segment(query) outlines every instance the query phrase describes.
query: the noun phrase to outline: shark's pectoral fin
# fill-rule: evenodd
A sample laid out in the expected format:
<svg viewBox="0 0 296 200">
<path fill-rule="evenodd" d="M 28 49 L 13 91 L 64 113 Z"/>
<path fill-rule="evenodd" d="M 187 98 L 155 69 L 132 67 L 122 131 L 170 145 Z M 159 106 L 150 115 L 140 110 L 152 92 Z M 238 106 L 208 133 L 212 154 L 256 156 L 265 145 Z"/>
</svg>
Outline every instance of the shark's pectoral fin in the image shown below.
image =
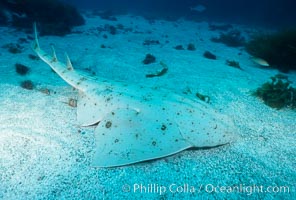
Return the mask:
<svg viewBox="0 0 296 200">
<path fill-rule="evenodd" d="M 77 119 L 79 123 L 83 126 L 88 126 L 92 125 L 97 124 L 108 111 L 108 108 L 104 107 L 105 106 L 101 103 L 104 102 L 104 98 L 102 96 L 98 96 L 95 98 L 93 98 L 87 95 L 82 92 L 79 92 L 77 104 Z"/>
<path fill-rule="evenodd" d="M 93 161 L 93 166 L 100 167 L 108 167 L 125 165 L 148 160 L 155 159 L 171 155 L 191 147 L 191 144 L 184 140 L 176 123 L 163 118 L 162 116 L 152 116 L 147 113 L 138 112 L 134 109 L 121 109 L 115 110 L 107 115 L 99 124 L 95 131 L 96 151 Z"/>
</svg>

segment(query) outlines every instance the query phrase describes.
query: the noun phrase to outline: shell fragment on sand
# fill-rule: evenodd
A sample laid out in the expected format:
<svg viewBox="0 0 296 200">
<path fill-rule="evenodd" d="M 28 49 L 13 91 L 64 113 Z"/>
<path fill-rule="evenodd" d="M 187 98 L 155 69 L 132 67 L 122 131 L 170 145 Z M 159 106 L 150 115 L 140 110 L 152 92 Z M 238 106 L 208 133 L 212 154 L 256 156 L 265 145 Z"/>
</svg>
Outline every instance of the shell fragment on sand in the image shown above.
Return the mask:
<svg viewBox="0 0 296 200">
<path fill-rule="evenodd" d="M 97 77 L 86 76 L 73 68 L 68 56 L 66 56 L 66 64 L 59 61 L 56 57 L 55 52 L 52 57 L 40 48 L 37 36 L 36 25 L 35 27 L 35 42 L 32 47 L 39 57 L 46 63 L 64 80 L 79 91 L 79 96 L 77 102 L 77 120 L 82 126 L 96 125 L 95 131 L 96 151 L 93 160 L 93 166 L 98 167 L 109 167 L 120 166 L 165 157 L 179 152 L 192 147 L 213 147 L 231 142 L 236 138 L 234 134 L 236 129 L 232 121 L 226 116 L 221 114 L 206 104 L 202 102 L 175 94 L 170 91 L 157 88 L 152 88 L 104 79 Z"/>
</svg>

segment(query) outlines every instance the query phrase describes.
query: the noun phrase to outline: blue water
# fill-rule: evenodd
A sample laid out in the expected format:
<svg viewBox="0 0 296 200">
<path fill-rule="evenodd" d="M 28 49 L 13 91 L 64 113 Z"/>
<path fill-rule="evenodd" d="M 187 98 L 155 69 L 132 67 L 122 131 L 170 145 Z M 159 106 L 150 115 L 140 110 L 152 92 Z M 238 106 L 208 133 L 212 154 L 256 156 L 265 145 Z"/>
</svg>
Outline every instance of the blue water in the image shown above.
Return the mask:
<svg viewBox="0 0 296 200">
<path fill-rule="evenodd" d="M 98 9 L 105 10 L 103 9 L 118 10 L 132 10 L 144 14 L 147 10 L 149 15 L 153 14 L 157 18 L 169 17 L 175 19 L 181 17 L 183 17 L 194 20 L 211 20 L 223 22 L 247 23 L 255 25 L 274 26 L 282 27 L 295 25 L 296 21 L 296 14 L 295 10 L 296 4 L 294 0 L 248 0 L 169 0 L 102 0 L 98 1 L 88 0 L 81 1 L 77 0 L 65 1 L 65 2 L 70 3 L 79 8 Z M 192 8 L 198 5 L 203 5 L 206 9 L 202 12 L 198 12 L 192 11 Z"/>
</svg>

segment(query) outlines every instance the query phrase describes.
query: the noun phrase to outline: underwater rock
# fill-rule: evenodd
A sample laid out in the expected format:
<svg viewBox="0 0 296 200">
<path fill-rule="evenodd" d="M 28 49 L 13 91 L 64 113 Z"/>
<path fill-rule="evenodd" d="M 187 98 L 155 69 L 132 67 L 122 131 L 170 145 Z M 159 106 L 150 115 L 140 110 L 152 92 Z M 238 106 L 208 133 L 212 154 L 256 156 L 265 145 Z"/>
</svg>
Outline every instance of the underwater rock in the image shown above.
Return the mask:
<svg viewBox="0 0 296 200">
<path fill-rule="evenodd" d="M 117 34 L 117 30 L 115 26 L 107 24 L 104 26 L 105 32 L 106 30 L 109 34 L 113 35 Z"/>
<path fill-rule="evenodd" d="M 191 51 L 195 51 L 196 49 L 194 44 L 190 43 L 189 45 L 188 43 L 187 50 Z"/>
<path fill-rule="evenodd" d="M 26 80 L 21 82 L 21 87 L 28 90 L 33 90 L 34 86 L 33 82 L 30 80 Z"/>
<path fill-rule="evenodd" d="M 22 64 L 18 63 L 16 63 L 15 66 L 16 72 L 21 75 L 26 75 L 30 70 L 30 68 Z"/>
<path fill-rule="evenodd" d="M 144 41 L 143 44 L 144 45 L 158 45 L 161 43 L 157 40 L 148 40 L 148 39 Z"/>
<path fill-rule="evenodd" d="M 29 54 L 28 57 L 29 58 L 32 60 L 40 60 L 39 57 L 31 54 Z"/>
<path fill-rule="evenodd" d="M 156 61 L 156 57 L 151 54 L 146 54 L 146 56 L 144 60 L 141 62 L 144 64 L 150 64 L 155 62 Z"/>
<path fill-rule="evenodd" d="M 10 53 L 15 54 L 22 53 L 24 47 L 16 43 L 9 43 L 4 45 L 3 44 L 2 48 L 7 49 Z"/>
<path fill-rule="evenodd" d="M 182 45 L 178 45 L 174 47 L 176 50 L 184 50 L 184 47 Z"/>
<path fill-rule="evenodd" d="M 216 55 L 215 55 L 212 53 L 208 51 L 205 51 L 203 55 L 205 58 L 210 59 L 216 60 Z"/>
</svg>

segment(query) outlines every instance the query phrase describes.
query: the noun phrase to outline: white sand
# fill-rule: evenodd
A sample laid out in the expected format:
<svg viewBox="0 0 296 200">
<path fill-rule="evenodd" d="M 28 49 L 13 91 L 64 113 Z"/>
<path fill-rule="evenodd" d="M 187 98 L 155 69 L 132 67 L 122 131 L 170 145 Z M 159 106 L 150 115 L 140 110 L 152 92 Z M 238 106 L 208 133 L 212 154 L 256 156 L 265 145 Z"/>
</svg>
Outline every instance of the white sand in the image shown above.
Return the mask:
<svg viewBox="0 0 296 200">
<path fill-rule="evenodd" d="M 296 167 L 296 112 L 287 109 L 279 110 L 271 109 L 249 93 L 268 80 L 270 76 L 277 74 L 276 70 L 259 69 L 249 58 L 248 54 L 239 48 L 231 48 L 210 41 L 211 36 L 219 36 L 218 32 L 208 31 L 207 23 L 197 23 L 182 21 L 174 22 L 156 21 L 151 25 L 145 20 L 139 17 L 122 16 L 116 23 L 94 18 L 88 18 L 86 26 L 75 28 L 85 33 L 69 35 L 65 37 L 40 37 L 40 45 L 49 52 L 49 43 L 54 43 L 59 57 L 63 59 L 63 54 L 66 50 L 73 61 L 74 68 L 91 68 L 99 76 L 152 86 L 156 85 L 173 90 L 178 94 L 190 88 L 193 94 L 197 92 L 211 96 L 211 105 L 233 119 L 238 128 L 237 134 L 239 138 L 235 143 L 214 149 L 183 152 L 174 156 L 156 161 L 109 169 L 97 169 L 89 167 L 94 151 L 93 128 L 80 127 L 76 122 L 75 109 L 66 104 L 69 98 L 75 98 L 77 94 L 43 62 L 30 60 L 27 54 L 33 54 L 28 43 L 22 45 L 26 47 L 23 53 L 14 55 L 1 48 L 0 54 L 0 199 L 133 199 L 137 198 L 148 199 L 203 199 L 242 199 L 248 197 L 255 199 L 295 199 Z M 250 196 L 245 193 L 206 193 L 204 186 L 202 191 L 174 193 L 168 191 L 164 194 L 150 192 L 124 192 L 121 187 L 125 184 L 132 186 L 140 183 L 144 185 L 155 184 L 168 187 L 174 183 L 181 186 L 187 184 L 198 190 L 200 185 L 231 186 L 235 185 L 290 186 L 290 193 L 254 193 Z M 158 61 L 163 60 L 169 67 L 168 74 L 159 78 L 147 79 L 144 75 L 160 69 L 159 64 L 144 65 L 141 63 L 147 52 L 156 56 Z M 121 23 L 126 27 L 143 33 L 119 33 L 113 36 L 108 34 L 108 39 L 104 39 L 95 29 L 107 24 L 115 24 Z M 10 29 L 1 27 L 0 45 L 15 41 L 25 35 Z M 25 77 L 15 74 L 14 63 L 21 63 L 31 67 L 31 73 Z M 25 90 L 18 86 L 20 81 L 30 78 L 37 86 L 33 91 Z M 177 51 L 172 47 L 181 44 L 186 48 L 188 43 L 195 43 L 196 51 Z M 225 65 L 226 59 L 239 61 L 243 71 Z M 202 55 L 206 49 L 218 55 L 217 61 L 205 59 Z M 161 45 L 142 46 L 145 39 L 159 40 Z M 48 87 L 52 94 L 47 95 L 37 90 Z M 289 74 L 289 79 L 296 84 L 296 72 Z M 101 49 L 101 43 L 111 48 Z M 239 27 L 243 31 L 246 27 Z"/>
</svg>

